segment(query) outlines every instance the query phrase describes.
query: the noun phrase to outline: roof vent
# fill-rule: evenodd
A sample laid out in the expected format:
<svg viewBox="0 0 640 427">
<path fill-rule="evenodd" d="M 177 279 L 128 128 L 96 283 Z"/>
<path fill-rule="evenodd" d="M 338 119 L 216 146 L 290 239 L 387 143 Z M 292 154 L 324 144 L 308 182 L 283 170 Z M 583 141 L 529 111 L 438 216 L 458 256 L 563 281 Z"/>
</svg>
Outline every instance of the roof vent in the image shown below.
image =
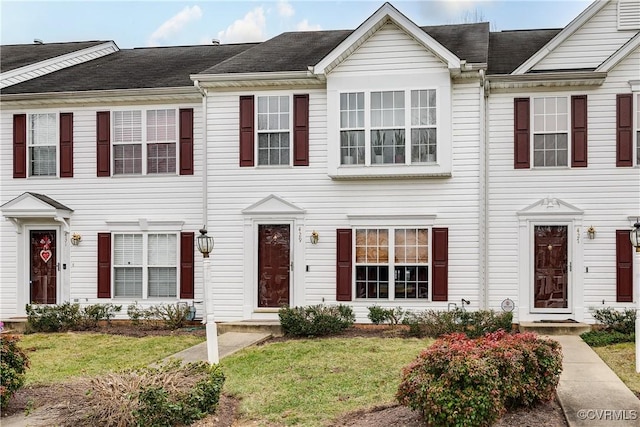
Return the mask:
<svg viewBox="0 0 640 427">
<path fill-rule="evenodd" d="M 33 43 L 39 45 L 40 45 L 44 44 L 42 39 L 37 39 L 37 38 L 33 40 Z"/>
<path fill-rule="evenodd" d="M 640 29 L 640 2 L 637 2 L 637 0 L 620 0 L 618 4 L 618 30 L 636 30 Z"/>
<path fill-rule="evenodd" d="M 218 39 L 212 39 L 211 41 L 212 45 L 216 45 L 214 46 L 220 45 L 220 40 Z"/>
</svg>

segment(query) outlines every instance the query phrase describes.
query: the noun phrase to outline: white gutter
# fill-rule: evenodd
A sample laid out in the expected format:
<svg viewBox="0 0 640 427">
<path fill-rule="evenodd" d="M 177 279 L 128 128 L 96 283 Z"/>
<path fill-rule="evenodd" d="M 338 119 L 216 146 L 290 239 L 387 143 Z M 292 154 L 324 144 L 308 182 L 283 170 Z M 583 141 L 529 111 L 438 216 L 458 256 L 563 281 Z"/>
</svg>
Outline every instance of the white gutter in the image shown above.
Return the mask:
<svg viewBox="0 0 640 427">
<path fill-rule="evenodd" d="M 207 125 L 207 107 L 208 101 L 207 94 L 207 90 L 202 88 L 198 80 L 194 80 L 194 85 L 198 90 L 202 96 L 202 116 L 203 114 L 202 123 L 202 156 L 203 160 L 202 165 L 202 207 L 204 228 L 207 229 L 208 215 L 208 158 Z"/>
<path fill-rule="evenodd" d="M 487 263 L 488 243 L 488 190 L 487 192 L 488 184 L 488 157 L 487 112 L 488 82 L 486 78 L 484 69 L 478 71 L 480 79 L 479 103 L 480 113 L 479 134 L 480 138 L 479 165 L 480 171 L 480 195 L 479 218 L 479 243 L 480 285 L 480 295 L 479 308 L 485 310 L 489 308 L 488 281 L 488 267 Z"/>
</svg>

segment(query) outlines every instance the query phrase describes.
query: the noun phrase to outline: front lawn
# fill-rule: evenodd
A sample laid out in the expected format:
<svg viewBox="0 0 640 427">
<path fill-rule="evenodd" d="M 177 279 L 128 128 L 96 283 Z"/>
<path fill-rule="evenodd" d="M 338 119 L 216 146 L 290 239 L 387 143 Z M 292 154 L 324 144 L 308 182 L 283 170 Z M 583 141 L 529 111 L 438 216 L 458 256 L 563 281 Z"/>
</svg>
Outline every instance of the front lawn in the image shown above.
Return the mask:
<svg viewBox="0 0 640 427">
<path fill-rule="evenodd" d="M 631 342 L 627 342 L 600 347 L 591 347 L 618 376 L 635 394 L 640 396 L 640 374 L 636 373 L 635 364 L 635 343 Z"/>
<path fill-rule="evenodd" d="M 75 377 L 100 375 L 111 371 L 144 367 L 184 349 L 204 341 L 204 337 L 189 335 L 133 337 L 105 334 L 67 332 L 69 333 L 37 333 L 22 336 L 19 345 L 25 352 L 31 361 L 31 365 L 26 374 L 26 385 L 62 382 Z"/>
<path fill-rule="evenodd" d="M 222 360 L 221 364 L 227 380 L 223 391 L 241 399 L 240 414 L 241 418 L 288 424 L 298 424 L 307 426 L 324 425 L 341 414 L 358 409 L 393 403 L 400 379 L 401 369 L 416 358 L 420 351 L 428 346 L 433 340 L 390 338 L 330 338 L 297 340 L 267 344 L 263 346 L 250 348 Z"/>
</svg>

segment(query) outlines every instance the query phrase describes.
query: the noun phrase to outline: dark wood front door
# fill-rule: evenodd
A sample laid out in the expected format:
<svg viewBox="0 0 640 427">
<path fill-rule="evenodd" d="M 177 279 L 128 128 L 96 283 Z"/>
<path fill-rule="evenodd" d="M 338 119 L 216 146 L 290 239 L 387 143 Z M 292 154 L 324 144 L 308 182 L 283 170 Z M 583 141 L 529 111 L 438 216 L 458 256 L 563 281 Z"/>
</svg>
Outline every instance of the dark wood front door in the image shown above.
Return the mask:
<svg viewBox="0 0 640 427">
<path fill-rule="evenodd" d="M 57 286 L 57 234 L 55 230 L 32 230 L 30 233 L 30 304 L 56 304 Z"/>
<path fill-rule="evenodd" d="M 258 307 L 271 308 L 277 308 L 289 304 L 290 280 L 290 226 L 286 224 L 260 224 L 258 228 L 258 237 L 259 241 L 258 250 Z"/>
<path fill-rule="evenodd" d="M 534 308 L 564 309 L 568 308 L 568 226 L 535 226 L 535 265 Z"/>
</svg>

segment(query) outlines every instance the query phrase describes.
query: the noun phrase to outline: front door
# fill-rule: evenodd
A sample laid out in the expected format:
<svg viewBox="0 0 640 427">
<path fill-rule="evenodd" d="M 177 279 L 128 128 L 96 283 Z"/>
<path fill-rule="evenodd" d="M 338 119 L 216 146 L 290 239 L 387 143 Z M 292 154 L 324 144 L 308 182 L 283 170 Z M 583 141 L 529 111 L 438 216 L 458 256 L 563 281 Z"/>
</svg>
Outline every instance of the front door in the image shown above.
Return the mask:
<svg viewBox="0 0 640 427">
<path fill-rule="evenodd" d="M 290 300 L 290 224 L 259 224 L 258 229 L 258 308 L 279 308 L 284 305 L 288 305 Z"/>
<path fill-rule="evenodd" d="M 56 251 L 57 247 L 57 235 L 56 230 L 30 230 L 30 296 L 29 298 L 30 304 L 57 304 L 57 255 Z"/>
<path fill-rule="evenodd" d="M 534 309 L 551 309 L 546 311 L 551 312 L 555 311 L 566 312 L 568 307 L 568 226 L 537 225 L 534 231 L 535 236 L 534 275 Z"/>
</svg>

